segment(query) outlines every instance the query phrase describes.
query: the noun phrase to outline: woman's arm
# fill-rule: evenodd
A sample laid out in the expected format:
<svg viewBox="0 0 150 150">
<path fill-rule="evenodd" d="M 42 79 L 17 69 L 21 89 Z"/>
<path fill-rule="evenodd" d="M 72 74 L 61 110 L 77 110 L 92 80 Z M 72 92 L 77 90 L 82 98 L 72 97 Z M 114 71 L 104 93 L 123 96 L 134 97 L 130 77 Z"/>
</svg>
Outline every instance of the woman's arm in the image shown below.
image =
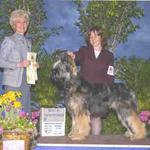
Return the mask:
<svg viewBox="0 0 150 150">
<path fill-rule="evenodd" d="M 0 52 L 0 68 L 6 68 L 15 69 L 16 67 L 17 62 L 12 61 L 7 58 L 11 55 L 13 47 L 15 46 L 15 43 L 8 37 L 6 37 L 2 43 L 1 45 Z"/>
</svg>

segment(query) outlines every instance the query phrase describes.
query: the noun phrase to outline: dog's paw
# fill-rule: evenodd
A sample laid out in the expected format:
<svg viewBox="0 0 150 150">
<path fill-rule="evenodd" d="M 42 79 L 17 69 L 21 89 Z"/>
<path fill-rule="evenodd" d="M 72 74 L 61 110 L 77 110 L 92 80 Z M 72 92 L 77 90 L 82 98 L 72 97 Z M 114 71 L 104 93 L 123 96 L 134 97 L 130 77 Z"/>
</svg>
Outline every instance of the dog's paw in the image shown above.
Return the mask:
<svg viewBox="0 0 150 150">
<path fill-rule="evenodd" d="M 73 129 L 69 132 L 68 137 L 70 137 L 70 138 L 75 135 L 80 133 L 79 132 L 78 130 L 74 128 L 75 129 Z"/>
<path fill-rule="evenodd" d="M 131 135 L 133 136 L 130 136 L 130 140 L 132 140 L 130 141 L 138 139 L 135 135 Z"/>
<path fill-rule="evenodd" d="M 127 137 L 130 137 L 134 135 L 130 132 L 128 131 L 126 131 L 124 135 Z"/>
<path fill-rule="evenodd" d="M 73 136 L 74 136 L 75 133 L 74 132 L 70 132 L 68 135 L 69 139 L 70 138 Z"/>
<path fill-rule="evenodd" d="M 71 138 L 77 135 L 77 132 L 73 131 L 71 131 L 68 135 L 69 138 Z"/>
<path fill-rule="evenodd" d="M 70 131 L 68 135 L 68 137 L 71 137 L 73 133 L 73 131 Z"/>
<path fill-rule="evenodd" d="M 134 140 L 143 139 L 146 137 L 144 135 L 140 135 L 132 134 L 134 135 L 130 136 L 130 140 Z"/>
<path fill-rule="evenodd" d="M 73 140 L 77 140 L 80 141 L 81 140 L 85 140 L 86 138 L 87 137 L 79 134 L 74 134 L 70 137 L 72 141 Z"/>
</svg>

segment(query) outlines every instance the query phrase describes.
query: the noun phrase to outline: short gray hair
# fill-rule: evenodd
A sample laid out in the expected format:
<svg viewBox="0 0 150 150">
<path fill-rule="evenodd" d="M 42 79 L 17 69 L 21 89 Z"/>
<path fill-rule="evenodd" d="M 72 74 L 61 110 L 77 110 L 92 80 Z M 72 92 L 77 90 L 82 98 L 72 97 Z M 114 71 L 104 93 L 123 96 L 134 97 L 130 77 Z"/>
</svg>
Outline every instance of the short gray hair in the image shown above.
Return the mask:
<svg viewBox="0 0 150 150">
<path fill-rule="evenodd" d="M 30 21 L 29 16 L 29 12 L 26 11 L 21 9 L 17 9 L 19 10 L 15 10 L 11 12 L 9 22 L 13 30 L 15 30 L 15 28 L 14 24 L 16 21 L 17 20 L 22 17 L 25 18 L 25 19 L 27 23 L 28 26 L 29 24 L 29 19 Z"/>
</svg>

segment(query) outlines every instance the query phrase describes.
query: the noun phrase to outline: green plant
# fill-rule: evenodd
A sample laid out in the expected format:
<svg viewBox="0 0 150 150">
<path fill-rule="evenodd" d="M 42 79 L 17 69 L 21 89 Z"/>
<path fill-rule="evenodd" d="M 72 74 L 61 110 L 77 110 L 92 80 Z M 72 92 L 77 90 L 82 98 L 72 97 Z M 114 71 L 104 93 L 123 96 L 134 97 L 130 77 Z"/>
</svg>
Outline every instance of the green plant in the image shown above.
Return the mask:
<svg viewBox="0 0 150 150">
<path fill-rule="evenodd" d="M 77 11 L 79 12 L 79 18 L 76 24 L 79 28 L 81 32 L 84 37 L 87 37 L 87 33 L 89 29 L 93 26 L 99 27 L 103 29 L 104 34 L 106 38 L 109 42 L 108 43 L 110 49 L 109 50 L 113 52 L 115 52 L 115 50 L 118 44 L 126 41 L 130 33 L 131 33 L 135 32 L 138 27 L 139 27 L 137 23 L 133 20 L 134 18 L 139 19 L 144 15 L 143 9 L 138 6 L 136 1 L 115 1 L 117 0 L 111 1 L 99 1 L 93 0 L 89 1 L 79 0 L 75 0 L 75 3 L 77 7 Z"/>
<path fill-rule="evenodd" d="M 23 111 L 22 110 L 22 106 L 20 101 L 19 100 L 20 96 L 21 98 L 21 93 L 18 91 L 8 91 L 8 92 L 1 95 L 0 96 L 0 132 L 2 135 L 2 132 L 6 130 L 20 132 L 31 132 L 35 131 L 36 127 L 36 122 L 32 121 L 29 116 L 29 114 L 28 114 Z"/>
<path fill-rule="evenodd" d="M 65 131 L 67 135 L 70 131 L 71 130 L 72 122 L 70 114 L 67 112 L 66 115 L 66 120 Z"/>
<path fill-rule="evenodd" d="M 50 78 L 51 70 L 53 59 L 52 55 L 45 53 L 44 55 L 42 52 L 39 59 L 40 67 L 38 71 L 38 82 L 31 88 L 32 94 L 32 99 L 40 104 L 40 106 L 45 107 L 53 107 L 57 103 L 59 96 L 57 88 L 53 85 Z"/>
<path fill-rule="evenodd" d="M 123 58 L 116 61 L 115 69 L 116 71 L 115 75 L 117 79 L 124 81 L 127 86 L 134 91 L 137 97 L 138 101 L 138 110 L 139 112 L 144 110 L 148 110 L 150 109 L 150 105 L 148 105 L 146 104 L 150 102 L 150 77 L 149 79 L 150 73 L 150 61 L 148 60 L 141 59 L 134 57 L 132 57 L 128 59 L 127 58 Z"/>
<path fill-rule="evenodd" d="M 121 123 L 118 119 L 115 112 L 111 110 L 107 118 L 102 120 L 102 134 L 123 134 L 124 133 L 126 129 L 123 127 Z"/>
</svg>

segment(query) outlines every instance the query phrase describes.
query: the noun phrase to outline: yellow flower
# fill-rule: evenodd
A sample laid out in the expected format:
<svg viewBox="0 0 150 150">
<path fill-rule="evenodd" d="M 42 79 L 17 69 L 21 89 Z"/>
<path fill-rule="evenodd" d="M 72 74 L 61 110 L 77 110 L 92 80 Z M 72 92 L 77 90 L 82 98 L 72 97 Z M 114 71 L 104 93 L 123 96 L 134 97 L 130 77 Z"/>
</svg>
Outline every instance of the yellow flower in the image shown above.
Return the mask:
<svg viewBox="0 0 150 150">
<path fill-rule="evenodd" d="M 2 97 L 1 101 L 1 105 L 6 105 L 10 102 L 8 102 L 8 98 L 5 97 L 7 96 L 3 97 Z"/>
<path fill-rule="evenodd" d="M 21 108 L 21 102 L 17 101 L 18 102 L 14 102 L 14 108 Z"/>
<path fill-rule="evenodd" d="M 0 107 L 2 104 L 2 100 L 0 98 Z"/>
<path fill-rule="evenodd" d="M 4 105 L 5 104 L 10 103 L 10 102 L 15 100 L 15 96 L 13 92 L 10 91 L 10 92 L 5 93 L 2 98 L 3 100 Z"/>
<path fill-rule="evenodd" d="M 20 91 L 18 91 L 14 94 L 16 94 L 16 97 L 20 98 L 22 95 Z"/>
<path fill-rule="evenodd" d="M 25 131 L 25 132 L 29 130 L 27 129 L 33 129 L 35 128 L 35 124 L 31 122 L 30 121 L 29 117 L 26 113 L 21 111 L 22 107 L 22 105 L 19 99 L 21 96 L 21 92 L 15 91 L 10 91 L 6 93 L 5 93 L 2 95 L 0 95 L 0 103 L 1 107 L 0 108 L 0 112 L 4 112 L 0 114 L 0 123 L 3 129 L 6 130 L 11 130 L 9 131 L 16 130 Z M 24 116 L 21 116 L 21 114 L 24 114 Z M 5 118 L 4 116 L 5 113 Z"/>
<path fill-rule="evenodd" d="M 1 104 L 5 104 L 6 105 L 10 103 L 10 102 L 14 102 L 18 100 L 16 99 L 21 97 L 21 92 L 17 91 L 8 91 L 8 92 L 2 95 L 0 99 L 1 99 L 0 105 Z"/>
</svg>

